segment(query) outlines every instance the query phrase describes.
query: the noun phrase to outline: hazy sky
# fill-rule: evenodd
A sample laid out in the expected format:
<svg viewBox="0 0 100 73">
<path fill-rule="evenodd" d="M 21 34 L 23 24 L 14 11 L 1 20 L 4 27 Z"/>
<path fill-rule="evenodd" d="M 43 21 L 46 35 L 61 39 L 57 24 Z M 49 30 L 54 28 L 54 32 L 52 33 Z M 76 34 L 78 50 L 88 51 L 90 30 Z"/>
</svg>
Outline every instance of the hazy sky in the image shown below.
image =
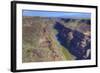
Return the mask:
<svg viewBox="0 0 100 73">
<path fill-rule="evenodd" d="M 23 10 L 22 14 L 23 12 L 23 16 L 35 16 L 48 17 L 55 17 L 68 18 L 91 18 L 91 13 L 86 13 L 72 12 L 55 12 L 47 11 L 43 11 L 29 10 Z"/>
</svg>

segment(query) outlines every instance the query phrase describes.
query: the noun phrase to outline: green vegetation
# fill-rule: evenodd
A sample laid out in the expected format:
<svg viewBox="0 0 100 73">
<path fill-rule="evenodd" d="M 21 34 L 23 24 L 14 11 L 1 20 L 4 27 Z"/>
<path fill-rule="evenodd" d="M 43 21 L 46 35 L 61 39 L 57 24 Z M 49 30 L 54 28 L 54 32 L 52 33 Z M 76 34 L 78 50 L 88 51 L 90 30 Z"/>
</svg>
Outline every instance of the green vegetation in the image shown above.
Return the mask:
<svg viewBox="0 0 100 73">
<path fill-rule="evenodd" d="M 66 60 L 74 60 L 74 58 L 69 52 L 67 49 L 62 47 L 63 48 L 61 48 Z"/>
</svg>

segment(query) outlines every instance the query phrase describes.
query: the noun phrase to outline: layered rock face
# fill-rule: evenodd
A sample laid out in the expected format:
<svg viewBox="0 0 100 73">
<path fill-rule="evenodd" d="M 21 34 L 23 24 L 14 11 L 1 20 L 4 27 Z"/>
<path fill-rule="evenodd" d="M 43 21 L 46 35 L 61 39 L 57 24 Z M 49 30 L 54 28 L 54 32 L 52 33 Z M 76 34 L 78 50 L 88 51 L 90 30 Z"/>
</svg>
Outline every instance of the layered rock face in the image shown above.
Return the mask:
<svg viewBox="0 0 100 73">
<path fill-rule="evenodd" d="M 79 59 L 86 59 L 90 57 L 83 57 L 86 53 L 85 54 L 86 50 L 85 49 L 90 49 L 90 40 L 91 36 L 90 31 L 91 33 L 90 26 L 91 28 L 90 24 L 91 24 L 89 19 L 77 19 L 55 18 L 43 17 L 39 17 L 23 16 L 22 31 L 22 59 L 23 63 L 30 62 L 39 62 L 56 61 L 72 60 Z M 78 53 L 82 56 L 77 56 L 76 52 Z M 77 47 L 75 48 L 73 50 L 73 47 Z M 80 50 L 83 48 L 84 50 Z M 85 47 L 89 46 L 88 47 L 88 48 Z M 81 54 L 79 53 L 83 53 Z"/>
</svg>

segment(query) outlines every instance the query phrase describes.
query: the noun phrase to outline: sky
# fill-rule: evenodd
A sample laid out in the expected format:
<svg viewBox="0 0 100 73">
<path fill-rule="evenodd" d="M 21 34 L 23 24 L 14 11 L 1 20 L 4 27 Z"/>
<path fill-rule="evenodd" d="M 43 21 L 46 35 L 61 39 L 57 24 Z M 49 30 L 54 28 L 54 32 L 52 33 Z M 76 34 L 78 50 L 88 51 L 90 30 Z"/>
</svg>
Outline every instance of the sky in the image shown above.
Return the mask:
<svg viewBox="0 0 100 73">
<path fill-rule="evenodd" d="M 54 11 L 56 12 L 50 11 L 44 11 L 30 10 L 23 10 L 22 15 L 25 16 L 34 16 L 47 17 L 55 17 L 68 18 L 72 18 L 76 19 L 77 17 L 77 19 L 82 18 L 87 18 L 85 19 L 91 18 L 91 13 L 84 13 L 80 12 L 82 13 L 78 12 L 58 12 Z"/>
</svg>

